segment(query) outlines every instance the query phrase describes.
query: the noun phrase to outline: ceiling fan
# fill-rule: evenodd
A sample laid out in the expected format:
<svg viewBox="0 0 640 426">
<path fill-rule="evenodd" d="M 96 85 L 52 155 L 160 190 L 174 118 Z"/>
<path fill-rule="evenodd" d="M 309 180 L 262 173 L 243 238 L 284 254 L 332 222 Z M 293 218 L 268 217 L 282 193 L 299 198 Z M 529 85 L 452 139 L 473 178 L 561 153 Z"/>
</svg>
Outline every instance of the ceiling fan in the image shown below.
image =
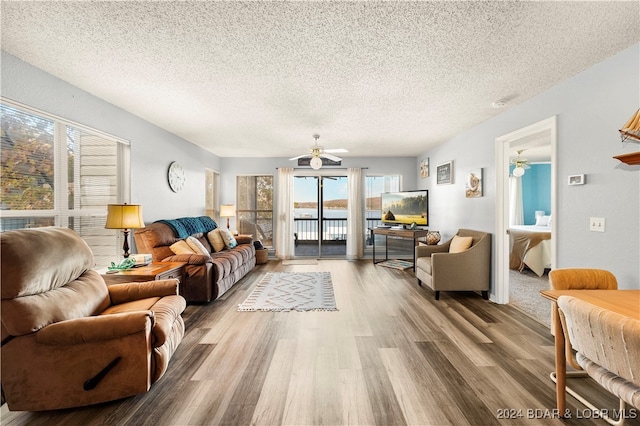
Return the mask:
<svg viewBox="0 0 640 426">
<path fill-rule="evenodd" d="M 517 150 L 517 154 L 518 154 L 517 158 L 511 161 L 511 164 L 514 164 L 516 166 L 513 171 L 513 175 L 517 177 L 520 177 L 524 175 L 526 169 L 528 169 L 531 167 L 526 163 L 528 163 L 528 159 L 521 158 L 521 155 L 524 150 Z"/>
<path fill-rule="evenodd" d="M 311 157 L 310 164 L 311 167 L 316 170 L 320 169 L 322 166 L 322 158 L 326 158 L 338 162 L 342 160 L 341 158 L 331 154 L 336 153 L 343 153 L 348 152 L 348 150 L 339 148 L 337 149 L 324 149 L 322 146 L 318 145 L 319 134 L 312 134 L 315 141 L 314 145 L 309 148 L 307 154 L 300 155 L 289 159 L 292 160 L 296 160 L 302 158 Z"/>
</svg>

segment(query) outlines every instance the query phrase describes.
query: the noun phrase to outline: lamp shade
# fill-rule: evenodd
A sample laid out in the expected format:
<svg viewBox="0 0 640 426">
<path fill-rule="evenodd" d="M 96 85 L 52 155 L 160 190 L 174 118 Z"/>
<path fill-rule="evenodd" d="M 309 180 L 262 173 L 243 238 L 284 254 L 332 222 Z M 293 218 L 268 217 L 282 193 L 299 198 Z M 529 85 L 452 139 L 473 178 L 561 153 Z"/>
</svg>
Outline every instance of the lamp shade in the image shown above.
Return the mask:
<svg viewBox="0 0 640 426">
<path fill-rule="evenodd" d="M 140 228 L 145 227 L 142 216 L 142 209 L 141 205 L 129 204 L 109 204 L 108 209 L 107 218 L 105 226 L 106 229 L 131 229 Z"/>
<path fill-rule="evenodd" d="M 220 206 L 220 217 L 234 217 L 235 215 L 235 206 L 230 204 L 224 204 Z"/>
</svg>

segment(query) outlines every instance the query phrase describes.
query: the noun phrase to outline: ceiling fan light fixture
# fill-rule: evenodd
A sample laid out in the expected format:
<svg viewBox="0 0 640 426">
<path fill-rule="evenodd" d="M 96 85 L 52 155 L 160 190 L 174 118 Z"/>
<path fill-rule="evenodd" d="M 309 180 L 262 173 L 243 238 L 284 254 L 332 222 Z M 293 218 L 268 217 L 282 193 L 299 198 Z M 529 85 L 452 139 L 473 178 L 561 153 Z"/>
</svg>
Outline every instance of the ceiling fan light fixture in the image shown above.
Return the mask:
<svg viewBox="0 0 640 426">
<path fill-rule="evenodd" d="M 311 165 L 312 169 L 317 170 L 321 168 L 322 166 L 322 161 L 319 157 L 315 156 L 310 160 L 310 167 Z"/>
<path fill-rule="evenodd" d="M 518 177 L 524 176 L 525 172 L 524 168 L 519 165 L 513 170 L 513 176 Z"/>
</svg>

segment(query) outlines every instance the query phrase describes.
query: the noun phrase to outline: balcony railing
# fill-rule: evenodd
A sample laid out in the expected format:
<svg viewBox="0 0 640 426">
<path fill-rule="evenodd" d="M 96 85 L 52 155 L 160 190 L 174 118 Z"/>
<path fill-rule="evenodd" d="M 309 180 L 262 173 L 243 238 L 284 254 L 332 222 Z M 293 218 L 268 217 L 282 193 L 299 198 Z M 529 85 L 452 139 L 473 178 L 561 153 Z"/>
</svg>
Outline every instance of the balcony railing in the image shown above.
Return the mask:
<svg viewBox="0 0 640 426">
<path fill-rule="evenodd" d="M 347 218 L 322 218 L 322 241 L 330 241 L 346 243 L 347 229 Z M 318 242 L 318 218 L 295 218 L 296 243 L 307 242 Z M 371 229 L 382 224 L 380 218 L 367 218 L 365 222 L 366 226 L 365 233 L 367 246 L 372 244 L 372 239 Z"/>
</svg>

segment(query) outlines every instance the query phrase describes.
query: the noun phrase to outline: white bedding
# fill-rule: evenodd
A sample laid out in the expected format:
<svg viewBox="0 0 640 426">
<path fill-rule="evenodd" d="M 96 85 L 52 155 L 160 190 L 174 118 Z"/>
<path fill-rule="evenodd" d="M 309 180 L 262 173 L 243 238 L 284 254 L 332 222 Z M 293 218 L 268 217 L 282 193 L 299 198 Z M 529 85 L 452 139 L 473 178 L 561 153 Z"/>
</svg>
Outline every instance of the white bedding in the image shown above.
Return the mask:
<svg viewBox="0 0 640 426">
<path fill-rule="evenodd" d="M 524 255 L 522 261 L 526 266 L 539 276 L 543 275 L 546 268 L 551 268 L 551 257 L 552 239 L 544 239 L 538 244 L 528 249 Z M 551 228 L 546 226 L 524 225 L 518 225 L 509 227 L 512 229 L 522 231 L 551 233 Z"/>
</svg>

